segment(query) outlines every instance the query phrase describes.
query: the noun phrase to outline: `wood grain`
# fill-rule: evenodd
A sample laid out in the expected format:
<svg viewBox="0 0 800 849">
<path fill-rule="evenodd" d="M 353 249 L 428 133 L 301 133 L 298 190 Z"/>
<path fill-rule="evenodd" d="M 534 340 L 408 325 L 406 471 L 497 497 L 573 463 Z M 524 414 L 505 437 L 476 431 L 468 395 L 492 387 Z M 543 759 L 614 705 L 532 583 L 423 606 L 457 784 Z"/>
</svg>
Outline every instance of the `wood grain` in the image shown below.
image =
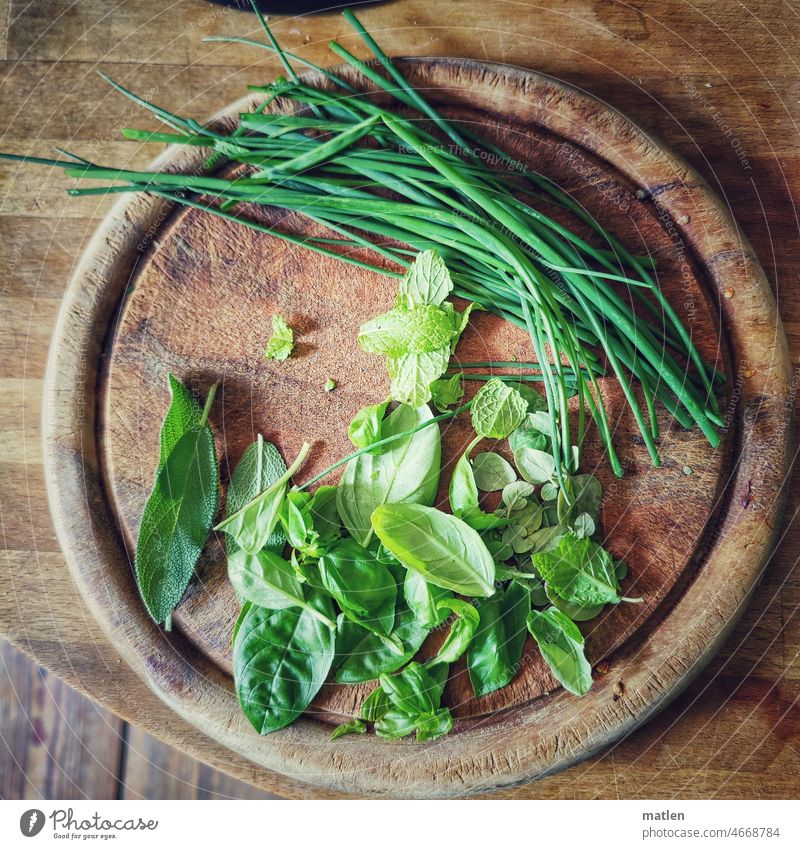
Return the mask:
<svg viewBox="0 0 800 849">
<path fill-rule="evenodd" d="M 766 2 L 751 10 L 716 2 L 639 7 L 571 0 L 552 10 L 500 4 L 487 18 L 478 2 L 452 4 L 453 26 L 440 26 L 432 3 L 397 2 L 362 12 L 367 25 L 379 29 L 390 53 L 435 53 L 503 60 L 543 70 L 587 88 L 634 117 L 685 155 L 727 200 L 775 286 L 794 359 L 799 342 L 793 247 L 798 232 L 794 215 L 798 170 L 794 66 L 786 47 L 800 37 L 800 27 L 780 3 Z M 17 412 L 21 441 L 9 439 L 14 459 L 2 464 L 3 521 L 18 515 L 15 537 L 4 542 L 17 553 L 0 561 L 3 586 L 13 590 L 0 595 L 0 629 L 73 684 L 188 751 L 247 779 L 289 794 L 314 795 L 315 791 L 258 769 L 187 726 L 121 666 L 108 681 L 115 655 L 69 586 L 46 513 L 38 447 L 38 399 L 48 332 L 25 338 L 30 322 L 46 329 L 50 314 L 36 315 L 41 302 L 60 299 L 75 256 L 109 203 L 69 200 L 57 193 L 68 181 L 3 164 L 0 173 L 13 193 L 2 200 L 0 227 L 23 225 L 22 241 L 0 239 L 4 271 L 3 293 L 27 298 L 30 308 L 23 326 L 2 324 L 3 341 L 12 336 L 4 366 L 15 382 L 3 395 L 10 419 Z M 643 730 L 594 760 L 515 792 L 524 797 L 713 797 L 794 797 L 800 782 L 792 751 L 799 744 L 793 710 L 798 694 L 798 606 L 800 591 L 794 566 L 800 541 L 794 524 L 787 524 L 781 545 L 751 603 L 720 657 L 682 697 Z M 189 97 L 204 97 L 206 113 L 241 91 L 230 79 L 232 71 L 248 68 L 238 79 L 271 78 L 278 68 L 243 48 L 200 44 L 202 33 L 256 31 L 248 15 L 201 23 L 210 6 L 197 0 L 181 3 L 182 27 L 153 26 L 148 40 L 131 36 L 165 8 L 154 0 L 127 4 L 110 40 L 83 37 L 81 61 L 58 61 L 80 33 L 80 26 L 44 2 L 12 3 L 11 62 L 4 67 L 3 90 L 10 106 L 4 146 L 48 154 L 54 143 L 115 162 L 130 148 L 111 141 L 120 122 L 107 122 L 107 108 L 122 116 L 126 107 L 108 98 L 102 111 L 87 114 L 85 104 L 94 89 L 93 62 L 126 61 L 129 84 L 159 78 L 161 102 L 180 111 Z M 328 65 L 327 39 L 344 31 L 342 21 L 333 16 L 276 23 L 278 32 L 305 55 Z M 16 122 L 27 99 L 25 68 L 37 68 L 35 95 L 67 116 L 48 137 Z M 190 88 L 151 68 L 179 60 L 196 66 Z M 747 170 L 725 134 L 730 126 L 750 158 Z M 89 0 L 81 9 L 100 18 L 105 4 Z M 42 227 L 56 234 L 66 251 L 45 239 Z M 796 515 L 798 486 L 792 486 L 789 516 Z M 143 148 L 136 152 L 141 165 L 149 156 Z M 27 641 L 32 621 L 37 640 Z M 168 49 L 180 38 L 181 53 Z"/>
</svg>

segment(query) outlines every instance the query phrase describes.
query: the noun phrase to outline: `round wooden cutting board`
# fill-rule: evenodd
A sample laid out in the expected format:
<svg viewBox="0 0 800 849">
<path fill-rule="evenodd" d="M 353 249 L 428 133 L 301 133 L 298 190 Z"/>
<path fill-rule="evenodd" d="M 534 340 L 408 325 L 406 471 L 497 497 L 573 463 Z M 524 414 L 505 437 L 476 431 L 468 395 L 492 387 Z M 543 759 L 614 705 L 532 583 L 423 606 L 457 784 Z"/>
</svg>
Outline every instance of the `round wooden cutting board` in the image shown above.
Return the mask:
<svg viewBox="0 0 800 849">
<path fill-rule="evenodd" d="M 596 441 L 589 444 L 582 470 L 594 472 L 605 485 L 601 526 L 611 551 L 631 565 L 623 589 L 644 603 L 618 605 L 582 627 L 596 678 L 592 691 L 580 700 L 558 687 L 529 639 L 519 676 L 509 687 L 482 699 L 473 698 L 462 663 L 454 665 L 444 698 L 456 717 L 453 734 L 428 744 L 352 735 L 330 743 L 332 725 L 353 714 L 372 687 L 327 684 L 307 714 L 294 725 L 262 739 L 239 711 L 232 687 L 230 640 L 238 606 L 227 580 L 222 539 L 211 539 L 169 634 L 151 623 L 137 593 L 131 565 L 139 522 L 157 462 L 159 426 L 168 404 L 167 373 L 173 372 L 204 396 L 212 381 L 223 381 L 211 417 L 222 462 L 222 488 L 246 446 L 260 433 L 292 458 L 304 440 L 315 446 L 300 478 L 305 479 L 351 451 L 346 428 L 358 408 L 385 398 L 389 384 L 382 359 L 361 352 L 355 337 L 360 324 L 393 304 L 396 282 L 220 219 L 142 196 L 117 204 L 92 242 L 67 291 L 49 365 L 46 404 L 46 457 L 51 508 L 69 566 L 93 612 L 124 657 L 180 715 L 259 766 L 341 792 L 388 797 L 438 797 L 487 792 L 539 777 L 597 752 L 654 715 L 700 671 L 736 622 L 766 562 L 774 536 L 790 451 L 789 357 L 772 295 L 760 266 L 725 208 L 692 169 L 615 111 L 582 92 L 533 72 L 466 61 L 418 59 L 400 63 L 412 82 L 447 114 L 474 125 L 520 161 L 564 187 L 634 252 L 657 259 L 659 281 L 706 358 L 726 373 L 724 440 L 717 450 L 661 415 L 661 468 L 652 468 L 614 380 L 602 384 L 626 476 L 614 479 Z M 530 359 L 525 333 L 488 313 L 476 314 L 457 352 L 462 361 Z M 296 353 L 283 364 L 264 361 L 263 352 L 277 311 L 296 331 Z M 443 428 L 443 492 L 455 459 L 470 439 L 469 422 L 458 420 Z M 170 149 L 154 163 L 158 168 L 191 169 L 202 163 L 202 152 Z M 273 210 L 261 220 L 302 235 L 319 232 L 301 218 Z M 243 100 L 217 119 L 228 127 L 252 102 Z M 329 377 L 338 384 L 332 393 L 322 388 Z M 421 654 L 435 650 L 435 635 Z"/>
</svg>

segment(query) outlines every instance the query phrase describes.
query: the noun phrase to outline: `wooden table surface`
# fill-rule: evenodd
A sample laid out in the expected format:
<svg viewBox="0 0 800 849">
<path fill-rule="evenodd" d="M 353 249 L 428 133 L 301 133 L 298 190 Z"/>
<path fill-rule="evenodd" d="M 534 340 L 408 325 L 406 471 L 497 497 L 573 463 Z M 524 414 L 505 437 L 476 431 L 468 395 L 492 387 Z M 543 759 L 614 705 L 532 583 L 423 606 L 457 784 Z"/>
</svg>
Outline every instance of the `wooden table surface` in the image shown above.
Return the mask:
<svg viewBox="0 0 800 849">
<path fill-rule="evenodd" d="M 725 199 L 759 255 L 776 292 L 794 361 L 800 356 L 800 288 L 797 284 L 800 84 L 800 15 L 797 6 L 770 0 L 748 5 L 717 0 L 690 3 L 497 0 L 398 0 L 363 9 L 362 19 L 389 54 L 473 57 L 534 68 L 584 88 L 618 108 L 688 158 Z M 19 656 L 6 648 L 5 681 L 0 677 L 0 732 L 23 773 L 29 739 L 8 737 L 10 704 L 42 723 L 57 717 L 71 723 L 73 735 L 93 740 L 78 780 L 87 796 L 104 796 L 97 775 L 118 773 L 128 735 L 149 732 L 189 756 L 279 795 L 316 796 L 313 789 L 256 769 L 182 722 L 122 663 L 81 602 L 59 552 L 48 513 L 40 441 L 41 392 L 49 341 L 67 279 L 79 252 L 110 205 L 102 198 L 67 199 L 61 174 L 3 164 L 0 209 L 0 535 L 0 634 L 103 708 L 86 703 L 78 719 L 59 707 L 60 684 L 36 686 Z M 135 0 L 0 0 L 2 77 L 2 149 L 47 156 L 59 145 L 99 162 L 144 164 L 156 151 L 118 141 L 120 126 L 154 126 L 141 111 L 110 91 L 95 73 L 99 69 L 174 111 L 204 117 L 241 94 L 247 83 L 270 81 L 279 69 L 264 51 L 201 42 L 204 35 L 256 35 L 255 17 L 197 0 Z M 800 788 L 800 616 L 800 580 L 794 568 L 800 548 L 795 518 L 800 491 L 794 478 L 779 546 L 745 615 L 716 661 L 661 716 L 599 757 L 506 795 L 529 798 L 796 798 Z M 349 39 L 345 22 L 336 14 L 299 19 L 274 18 L 279 40 L 318 64 L 334 64 L 325 43 L 332 37 Z M 163 755 L 155 742 L 144 758 L 153 766 Z M 219 795 L 250 795 L 243 784 Z M 163 784 L 162 796 L 176 794 L 175 785 Z M 2 795 L 21 792 L 4 785 Z"/>
</svg>

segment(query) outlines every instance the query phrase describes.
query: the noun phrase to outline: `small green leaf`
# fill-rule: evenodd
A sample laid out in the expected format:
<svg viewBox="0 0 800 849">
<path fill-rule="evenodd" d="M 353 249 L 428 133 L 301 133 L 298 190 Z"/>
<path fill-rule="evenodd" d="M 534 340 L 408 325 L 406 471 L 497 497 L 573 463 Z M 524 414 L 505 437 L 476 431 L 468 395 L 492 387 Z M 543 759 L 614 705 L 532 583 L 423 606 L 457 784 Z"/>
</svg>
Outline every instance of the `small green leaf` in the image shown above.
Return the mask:
<svg viewBox="0 0 800 849">
<path fill-rule="evenodd" d="M 232 536 L 237 545 L 249 553 L 254 554 L 264 548 L 277 523 L 286 493 L 286 485 L 291 476 L 303 463 L 311 446 L 304 443 L 294 463 L 282 476 L 239 510 L 216 526 L 215 530 L 223 531 Z"/>
<path fill-rule="evenodd" d="M 494 378 L 485 383 L 474 397 L 470 411 L 473 427 L 478 436 L 499 439 L 506 438 L 521 425 L 527 414 L 527 404 L 518 391 L 510 387 L 501 380 Z"/>
<path fill-rule="evenodd" d="M 495 492 L 516 481 L 517 477 L 512 467 L 505 458 L 494 452 L 484 452 L 477 455 L 473 462 L 473 467 L 475 482 L 478 489 L 484 492 Z"/>
<path fill-rule="evenodd" d="M 618 584 L 611 556 L 601 547 L 587 538 L 580 538 L 573 532 L 563 534 L 555 550 L 537 553 L 532 556 L 532 562 L 545 581 L 562 599 L 581 606 L 588 606 L 611 603 L 619 603 Z"/>
<path fill-rule="evenodd" d="M 403 584 L 403 593 L 406 603 L 414 613 L 418 621 L 423 628 L 432 629 L 442 624 L 448 616 L 447 611 L 438 606 L 439 602 L 452 597 L 452 592 L 429 583 L 417 572 L 411 570 L 405 570 L 405 576 Z"/>
<path fill-rule="evenodd" d="M 431 400 L 439 412 L 444 412 L 454 405 L 461 401 L 464 395 L 464 382 L 462 373 L 458 372 L 447 378 L 443 378 L 435 380 L 430 384 Z"/>
<path fill-rule="evenodd" d="M 556 467 L 554 456 L 546 452 L 530 448 L 521 448 L 515 455 L 515 462 L 520 473 L 527 481 L 533 484 L 544 483 L 551 480 L 555 473 Z"/>
<path fill-rule="evenodd" d="M 293 332 L 282 316 L 277 314 L 272 316 L 272 334 L 269 340 L 265 353 L 265 359 L 270 360 L 284 361 L 290 356 L 293 350 Z"/>
<path fill-rule="evenodd" d="M 504 486 L 502 493 L 502 515 L 509 517 L 513 514 L 525 508 L 528 502 L 527 501 L 534 493 L 534 486 L 526 481 L 521 481 L 515 480 Z"/>
<path fill-rule="evenodd" d="M 439 587 L 452 590 L 462 595 L 487 597 L 493 594 L 495 575 L 494 562 L 478 533 L 457 517 L 420 504 L 385 504 L 377 508 L 372 515 L 373 528 L 384 546 L 407 568 L 419 572 L 425 579 Z"/>
<path fill-rule="evenodd" d="M 437 252 L 432 250 L 428 250 L 419 253 L 401 281 L 398 300 L 402 304 L 408 307 L 421 304 L 430 305 L 441 305 L 453 289 L 453 284 L 446 265 Z"/>
<path fill-rule="evenodd" d="M 364 722 L 360 719 L 356 718 L 349 722 L 343 723 L 337 726 L 331 734 L 330 740 L 333 741 L 348 734 L 354 733 L 363 734 L 366 732 L 367 728 Z"/>
<path fill-rule="evenodd" d="M 475 606 L 461 599 L 452 598 L 437 602 L 439 610 L 455 613 L 457 617 L 452 624 L 445 640 L 435 658 L 436 663 L 450 664 L 456 662 L 467 649 L 478 626 L 480 619 L 478 611 Z"/>
<path fill-rule="evenodd" d="M 570 692 L 579 696 L 585 695 L 592 687 L 591 667 L 584 654 L 584 638 L 573 622 L 564 613 L 552 607 L 544 611 L 531 610 L 527 620 L 528 629 L 538 644 L 541 653 L 557 680 Z"/>
<path fill-rule="evenodd" d="M 327 392 L 331 392 L 336 388 L 337 384 L 335 380 L 329 377 L 324 384 L 324 390 Z"/>
</svg>

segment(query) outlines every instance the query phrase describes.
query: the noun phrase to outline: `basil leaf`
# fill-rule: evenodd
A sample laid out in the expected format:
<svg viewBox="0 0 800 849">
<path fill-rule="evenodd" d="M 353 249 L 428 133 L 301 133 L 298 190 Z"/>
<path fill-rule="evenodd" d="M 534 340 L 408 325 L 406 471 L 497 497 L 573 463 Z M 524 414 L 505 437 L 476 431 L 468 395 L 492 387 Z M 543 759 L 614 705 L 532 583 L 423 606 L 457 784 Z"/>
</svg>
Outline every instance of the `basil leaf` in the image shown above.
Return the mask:
<svg viewBox="0 0 800 849">
<path fill-rule="evenodd" d="M 263 551 L 253 554 L 240 550 L 228 557 L 228 576 L 236 592 L 243 598 L 256 605 L 274 610 L 279 610 L 294 607 L 300 607 L 319 619 L 330 628 L 335 629 L 335 623 L 332 618 L 326 618 L 315 608 L 306 601 L 303 587 L 298 580 L 290 563 L 275 553 L 268 551 Z"/>
<path fill-rule="evenodd" d="M 436 305 L 420 304 L 412 307 L 399 306 L 363 324 L 359 329 L 358 342 L 362 349 L 368 353 L 382 354 L 391 357 L 399 357 L 406 354 L 421 354 L 433 352 L 446 347 L 449 354 L 449 345 L 456 331 L 453 313 Z"/>
<path fill-rule="evenodd" d="M 241 509 L 261 492 L 270 486 L 286 472 L 286 466 L 277 448 L 259 434 L 256 441 L 250 444 L 243 453 L 231 477 L 227 492 L 226 505 L 226 517 L 230 517 Z M 280 554 L 286 543 L 286 538 L 281 528 L 276 527 L 265 543 L 265 548 Z M 227 550 L 230 555 L 239 549 L 231 535 L 227 536 Z"/>
<path fill-rule="evenodd" d="M 476 697 L 480 697 L 504 687 L 513 680 L 518 672 L 527 635 L 527 617 L 531 610 L 531 594 L 527 588 L 514 581 L 507 588 L 480 605 L 479 612 L 480 622 L 468 650 L 467 663 L 470 681 Z"/>
<path fill-rule="evenodd" d="M 348 429 L 348 435 L 351 442 L 359 448 L 367 448 L 383 438 L 382 424 L 390 399 L 386 399 L 385 401 L 375 405 L 365 407 L 358 411 Z"/>
<path fill-rule="evenodd" d="M 430 384 L 431 399 L 434 405 L 439 412 L 444 412 L 454 405 L 461 401 L 464 395 L 464 381 L 462 373 L 458 372 L 449 377 L 435 380 Z"/>
<path fill-rule="evenodd" d="M 367 728 L 364 722 L 359 719 L 355 719 L 350 722 L 342 723 L 336 727 L 330 736 L 330 740 L 333 741 L 348 734 L 355 733 L 363 734 L 366 732 Z"/>
<path fill-rule="evenodd" d="M 334 659 L 334 632 L 306 609 L 294 608 L 270 610 L 254 605 L 248 609 L 239 627 L 233 655 L 235 689 L 244 714 L 260 734 L 266 734 L 290 724 L 306 709 L 325 681 Z M 330 600 L 315 592 L 307 601 L 322 617 L 331 619 L 334 614 Z"/>
<path fill-rule="evenodd" d="M 262 492 L 214 528 L 223 531 L 232 536 L 235 543 L 241 548 L 250 553 L 257 553 L 265 546 L 277 523 L 285 497 L 287 483 L 291 476 L 302 464 L 310 448 L 310 444 L 304 443 L 295 461 L 289 469 Z"/>
<path fill-rule="evenodd" d="M 515 460 L 518 470 L 525 479 L 533 484 L 548 482 L 555 474 L 555 460 L 552 455 L 544 451 L 522 447 L 515 454 Z"/>
<path fill-rule="evenodd" d="M 284 361 L 290 356 L 293 350 L 293 332 L 282 316 L 277 314 L 272 316 L 272 334 L 269 340 L 265 353 L 265 359 L 270 360 Z"/>
<path fill-rule="evenodd" d="M 456 618 L 452 624 L 445 640 L 435 658 L 436 663 L 450 664 L 458 660 L 467 649 L 472 639 L 480 620 L 478 610 L 471 604 L 465 601 L 453 598 L 441 601 L 437 605 L 440 610 L 456 613 Z"/>
<path fill-rule="evenodd" d="M 168 381 L 171 393 L 171 403 L 162 425 L 160 436 L 160 454 L 157 472 L 160 471 L 177 442 L 186 432 L 199 426 L 202 410 L 193 395 L 171 372 L 168 376 Z"/>
<path fill-rule="evenodd" d="M 429 504 L 433 503 L 438 485 L 441 457 L 440 427 L 436 424 L 424 428 L 413 434 L 390 443 L 382 454 L 363 454 L 350 461 L 346 467 L 337 491 L 337 505 L 339 514 L 346 528 L 359 543 L 366 546 L 372 537 L 371 517 L 374 510 L 382 504 L 402 501 Z M 401 405 L 391 413 L 383 425 L 384 437 L 410 430 L 432 418 L 431 410 L 424 406 L 416 409 Z"/>
<path fill-rule="evenodd" d="M 523 423 L 528 411 L 527 404 L 518 391 L 509 386 L 498 378 L 493 378 L 485 383 L 474 397 L 470 412 L 474 431 L 481 437 L 500 439 L 507 437 Z"/>
<path fill-rule="evenodd" d="M 422 627 L 401 597 L 398 601 L 395 623 L 391 636 L 402 645 L 402 653 L 395 652 L 378 635 L 341 615 L 337 621 L 336 654 L 336 669 L 335 680 L 339 683 L 356 683 L 377 679 L 381 673 L 392 673 L 408 662 L 418 651 L 428 634 L 428 629 Z"/>
<path fill-rule="evenodd" d="M 185 433 L 178 439 L 157 475 L 154 487 L 145 506 L 138 536 L 135 559 L 136 578 L 142 598 L 151 617 L 158 623 L 166 623 L 182 598 L 211 530 L 218 503 L 218 468 L 214 440 L 210 427 L 203 425 Z"/>
<path fill-rule="evenodd" d="M 434 585 L 468 596 L 491 596 L 494 591 L 495 569 L 493 560 L 479 534 L 457 517 L 418 503 L 384 504 L 372 513 L 373 528 L 383 544 L 406 568 L 415 570 Z"/>
<path fill-rule="evenodd" d="M 480 510 L 479 503 L 479 492 L 475 481 L 473 468 L 469 458 L 470 451 L 475 443 L 473 442 L 457 461 L 452 474 L 449 487 L 449 500 L 451 509 L 454 514 L 463 517 Z"/>
<path fill-rule="evenodd" d="M 440 695 L 438 682 L 434 680 L 423 666 L 416 662 L 412 662 L 399 674 L 392 676 L 383 673 L 379 679 L 381 686 L 395 708 L 411 715 L 433 712 L 438 706 Z"/>
<path fill-rule="evenodd" d="M 602 547 L 586 538 L 581 538 L 569 531 L 560 540 L 557 548 L 550 551 L 537 553 L 532 556 L 532 563 L 545 581 L 562 599 L 580 606 L 588 606 L 610 603 L 619 603 L 618 584 L 612 558 Z"/>
<path fill-rule="evenodd" d="M 414 613 L 418 622 L 423 628 L 432 629 L 442 624 L 447 617 L 447 611 L 439 608 L 437 603 L 453 596 L 451 591 L 436 586 L 427 582 L 419 573 L 412 570 L 404 570 L 403 595 L 408 606 Z"/>
<path fill-rule="evenodd" d="M 390 391 L 393 399 L 400 403 L 416 407 L 426 404 L 431 398 L 431 384 L 447 370 L 450 357 L 450 347 L 446 347 L 425 353 L 408 353 L 395 357 L 388 358 L 387 363 L 388 372 L 392 380 Z"/>
<path fill-rule="evenodd" d="M 477 455 L 473 462 L 473 470 L 476 487 L 481 491 L 490 492 L 501 490 L 518 479 L 512 467 L 502 456 L 493 452 L 484 452 Z"/>
<path fill-rule="evenodd" d="M 444 735 L 448 734 L 452 728 L 452 716 L 449 708 L 443 708 L 433 713 L 421 715 L 417 718 L 415 723 L 416 731 L 416 741 L 421 742 L 430 741 Z"/>
<path fill-rule="evenodd" d="M 530 427 L 523 426 L 515 430 L 508 438 L 509 446 L 515 457 L 521 448 L 527 448 L 544 451 L 548 448 L 548 437 L 537 430 Z"/>
<path fill-rule="evenodd" d="M 552 606 L 544 611 L 531 610 L 527 620 L 528 629 L 536 641 L 540 651 L 556 679 L 570 692 L 579 696 L 585 695 L 592 687 L 591 667 L 584 654 L 584 638 L 573 622 L 564 614 Z"/>
<path fill-rule="evenodd" d="M 317 488 L 308 506 L 313 527 L 319 537 L 320 543 L 324 545 L 341 536 L 342 523 L 339 517 L 337 505 L 337 487 L 333 486 L 323 485 Z"/>
<path fill-rule="evenodd" d="M 397 586 L 388 568 L 379 562 L 369 551 L 350 538 L 339 541 L 324 554 L 319 561 L 319 571 L 323 586 L 337 602 L 346 616 L 371 631 L 386 635 L 390 634 L 394 626 Z"/>
<path fill-rule="evenodd" d="M 453 289 L 453 284 L 448 270 L 444 262 L 436 251 L 428 250 L 418 254 L 400 284 L 398 303 L 409 307 L 420 304 L 441 305 Z"/>
</svg>

